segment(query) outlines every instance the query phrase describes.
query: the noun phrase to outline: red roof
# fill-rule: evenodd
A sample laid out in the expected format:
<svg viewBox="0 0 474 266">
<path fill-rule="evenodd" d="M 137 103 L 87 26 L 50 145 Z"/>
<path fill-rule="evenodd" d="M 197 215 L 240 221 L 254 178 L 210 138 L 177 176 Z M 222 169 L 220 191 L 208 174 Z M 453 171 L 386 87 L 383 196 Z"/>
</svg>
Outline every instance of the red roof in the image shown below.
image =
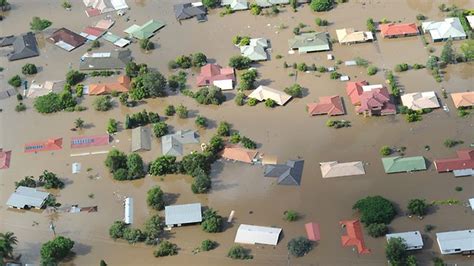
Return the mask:
<svg viewBox="0 0 474 266">
<path fill-rule="evenodd" d="M 247 163 L 252 163 L 254 159 L 258 152 L 257 151 L 244 149 L 237 146 L 232 146 L 230 145 L 225 147 L 223 151 L 221 156 L 225 159 L 239 161 Z"/>
<path fill-rule="evenodd" d="M 434 160 L 434 163 L 436 168 L 438 172 L 447 172 L 455 170 L 472 169 L 474 169 L 474 149 L 463 149 L 457 151 L 457 158 L 445 159 Z"/>
<path fill-rule="evenodd" d="M 110 142 L 110 137 L 107 133 L 103 135 L 87 136 L 83 136 L 75 137 L 71 138 L 71 148 L 81 148 L 95 146 L 99 146 L 108 145 Z"/>
<path fill-rule="evenodd" d="M 5 169 L 9 168 L 11 156 L 11 151 L 3 151 L 3 149 L 0 149 L 0 169 Z"/>
<path fill-rule="evenodd" d="M 86 8 L 86 11 L 85 11 L 88 17 L 92 17 L 97 16 L 101 14 L 101 11 L 99 9 L 91 8 Z"/>
<path fill-rule="evenodd" d="M 315 223 L 309 223 L 305 224 L 305 227 L 308 239 L 314 241 L 319 241 L 320 239 L 320 231 L 319 224 Z"/>
<path fill-rule="evenodd" d="M 24 152 L 28 153 L 33 152 L 45 151 L 58 150 L 62 149 L 62 138 L 56 138 L 54 139 L 49 139 L 45 141 L 41 141 L 25 144 L 25 147 Z"/>
<path fill-rule="evenodd" d="M 98 37 L 102 36 L 105 32 L 105 30 L 100 28 L 88 26 L 82 31 L 85 33 L 89 35 L 90 35 Z"/>
<path fill-rule="evenodd" d="M 363 92 L 362 87 L 368 85 L 368 82 L 364 80 L 364 81 L 347 82 L 346 85 L 346 92 L 350 99 L 352 104 L 355 105 L 360 104 L 360 99 L 359 97 L 362 93 Z"/>
<path fill-rule="evenodd" d="M 114 91 L 121 92 L 127 92 L 129 91 L 130 83 L 130 78 L 127 76 L 120 76 L 117 78 L 117 82 L 105 83 L 100 83 L 90 84 L 89 87 L 89 95 L 100 95 L 104 94 L 111 93 Z"/>
<path fill-rule="evenodd" d="M 80 46 L 86 42 L 87 40 L 86 38 L 80 35 L 65 28 L 61 28 L 56 31 L 50 36 L 50 40 L 51 40 L 55 43 L 61 41 L 70 45 L 73 47 L 77 47 Z"/>
<path fill-rule="evenodd" d="M 365 247 L 363 235 L 361 225 L 359 221 L 360 220 L 349 220 L 347 221 L 340 221 L 339 223 L 345 227 L 347 234 L 348 235 L 343 235 L 341 238 L 342 245 L 345 247 L 350 246 L 356 246 L 359 254 L 369 254 L 371 250 L 366 247 Z"/>
<path fill-rule="evenodd" d="M 307 104 L 307 109 L 309 114 L 312 115 L 316 115 L 327 114 L 331 116 L 340 115 L 344 115 L 345 113 L 341 97 L 336 95 L 334 96 L 325 96 L 319 97 L 319 103 L 313 103 Z"/>
<path fill-rule="evenodd" d="M 414 23 L 401 23 L 397 24 L 393 23 L 389 23 L 387 24 L 380 24 L 379 28 L 383 37 L 397 36 L 412 35 L 416 35 L 419 33 L 417 25 Z"/>
<path fill-rule="evenodd" d="M 232 68 L 222 68 L 220 65 L 216 64 L 207 64 L 201 68 L 201 72 L 197 77 L 196 81 L 198 86 L 207 86 L 212 85 L 214 81 L 223 80 L 227 80 L 231 79 L 235 81 L 234 69 Z"/>
<path fill-rule="evenodd" d="M 360 107 L 356 108 L 356 112 L 359 113 L 367 112 L 371 115 L 379 115 L 396 114 L 396 106 L 391 102 L 390 95 L 386 87 L 378 89 L 374 89 L 370 91 L 364 91 L 360 96 Z"/>
</svg>

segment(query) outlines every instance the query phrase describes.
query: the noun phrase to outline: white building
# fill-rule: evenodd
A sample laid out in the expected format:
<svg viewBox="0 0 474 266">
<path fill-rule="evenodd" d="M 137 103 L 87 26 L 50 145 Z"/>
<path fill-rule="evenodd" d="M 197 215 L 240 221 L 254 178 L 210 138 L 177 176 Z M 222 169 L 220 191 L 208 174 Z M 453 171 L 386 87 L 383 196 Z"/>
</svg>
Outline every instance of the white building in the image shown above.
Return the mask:
<svg viewBox="0 0 474 266">
<path fill-rule="evenodd" d="M 125 212 L 124 217 L 124 222 L 127 224 L 132 224 L 133 222 L 133 198 L 129 198 L 129 197 L 125 199 L 124 204 L 124 208 Z"/>
<path fill-rule="evenodd" d="M 435 42 L 440 41 L 444 41 L 450 39 L 458 40 L 461 39 L 465 39 L 467 35 L 466 34 L 459 19 L 460 18 L 451 17 L 453 18 L 447 18 L 443 21 L 436 22 L 432 21 L 422 22 L 422 29 L 424 33 L 430 33 L 431 37 Z"/>
<path fill-rule="evenodd" d="M 238 229 L 234 242 L 236 243 L 249 244 L 260 244 L 273 245 L 277 245 L 280 234 L 282 230 L 281 228 L 276 228 L 270 227 L 241 224 Z"/>
<path fill-rule="evenodd" d="M 386 236 L 388 242 L 391 238 L 402 238 L 407 246 L 406 250 L 415 250 L 422 249 L 423 247 L 423 242 L 421 234 L 419 231 L 409 231 L 411 232 L 407 232 L 388 234 Z"/>
<path fill-rule="evenodd" d="M 467 229 L 469 230 L 464 230 L 444 232 L 438 233 L 436 234 L 437 240 L 441 253 L 442 254 L 453 254 L 469 252 L 474 252 L 474 229 Z"/>
</svg>

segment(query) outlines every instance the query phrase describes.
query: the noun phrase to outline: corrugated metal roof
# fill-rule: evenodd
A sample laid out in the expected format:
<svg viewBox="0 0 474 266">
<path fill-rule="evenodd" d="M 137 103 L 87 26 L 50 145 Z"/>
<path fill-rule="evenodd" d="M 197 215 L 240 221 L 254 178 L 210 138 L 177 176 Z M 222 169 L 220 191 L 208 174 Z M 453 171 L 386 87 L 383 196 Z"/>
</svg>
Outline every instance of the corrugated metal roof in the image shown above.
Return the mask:
<svg viewBox="0 0 474 266">
<path fill-rule="evenodd" d="M 392 238 L 402 238 L 407 246 L 407 250 L 411 250 L 422 249 L 423 247 L 423 240 L 420 232 L 418 231 L 411 231 L 409 232 L 405 232 L 388 234 L 386 235 L 387 241 L 391 239 Z"/>
<path fill-rule="evenodd" d="M 426 162 L 423 156 L 404 157 L 398 156 L 382 158 L 382 162 L 386 173 L 409 172 L 413 171 L 426 170 Z"/>
<path fill-rule="evenodd" d="M 41 208 L 46 200 L 50 194 L 46 192 L 38 191 L 34 188 L 19 186 L 16 190 L 9 198 L 6 204 L 10 207 L 18 208 L 22 209 L 26 207 L 30 207 Z"/>
<path fill-rule="evenodd" d="M 151 132 L 149 128 L 145 126 L 141 127 L 133 128 L 132 133 L 132 149 L 131 147 L 132 152 L 134 152 L 144 150 L 151 150 Z"/>
<path fill-rule="evenodd" d="M 474 250 L 474 229 L 467 229 L 469 230 L 464 230 L 444 232 L 436 233 L 437 241 L 442 255 L 443 254 L 453 254 L 460 253 L 464 251 L 470 251 Z"/>
<path fill-rule="evenodd" d="M 280 234 L 282 230 L 281 228 L 276 228 L 270 227 L 241 224 L 238 229 L 236 235 L 234 242 L 238 243 L 249 244 L 258 244 L 277 245 Z"/>
<path fill-rule="evenodd" d="M 178 225 L 201 222 L 202 220 L 201 203 L 192 203 L 190 204 L 177 205 L 165 206 L 165 224 L 168 226 Z"/>
</svg>

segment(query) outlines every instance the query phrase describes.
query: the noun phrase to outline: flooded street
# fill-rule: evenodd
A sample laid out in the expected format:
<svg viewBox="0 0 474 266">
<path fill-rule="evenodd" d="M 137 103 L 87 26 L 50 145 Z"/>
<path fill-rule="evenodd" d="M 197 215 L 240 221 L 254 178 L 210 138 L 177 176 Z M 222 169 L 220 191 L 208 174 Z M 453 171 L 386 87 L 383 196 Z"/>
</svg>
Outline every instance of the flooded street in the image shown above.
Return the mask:
<svg viewBox="0 0 474 266">
<path fill-rule="evenodd" d="M 457 148 L 467 148 L 474 140 L 474 115 L 459 119 L 451 99 L 441 98 L 442 87 L 449 93 L 474 90 L 474 66 L 472 62 L 447 66 L 443 82 L 438 84 L 427 69 L 413 70 L 395 74 L 404 92 L 435 91 L 440 99 L 452 111 L 446 112 L 441 108 L 423 116 L 423 121 L 408 124 L 403 115 L 367 118 L 357 115 L 346 94 L 344 82 L 329 79 L 329 73 L 297 73 L 296 82 L 305 88 L 305 97 L 293 99 L 284 106 L 271 109 L 262 104 L 237 107 L 233 100 L 236 90 L 225 93 L 228 100 L 220 106 L 203 106 L 185 95 L 173 94 L 165 98 L 149 99 L 133 108 L 124 107 L 114 98 L 115 107 L 109 112 L 97 112 L 92 108 L 93 97 L 85 96 L 80 104 L 89 108 L 83 112 L 63 112 L 47 115 L 38 114 L 33 106 L 34 99 L 26 99 L 27 112 L 15 113 L 16 97 L 0 101 L 0 148 L 12 151 L 10 169 L 0 170 L 0 232 L 13 231 L 19 240 L 15 253 L 21 253 L 23 262 L 39 263 L 41 244 L 54 238 L 48 226 L 53 219 L 57 234 L 66 236 L 75 241 L 75 256 L 64 265 L 97 265 L 102 258 L 111 265 L 387 265 L 384 251 L 385 237 L 373 238 L 364 233 L 366 244 L 372 251 L 370 255 L 359 255 L 350 248 L 342 248 L 339 221 L 359 217 L 351 208 L 358 199 L 371 195 L 380 195 L 398 204 L 399 214 L 390 225 L 390 232 L 421 231 L 425 244 L 423 250 L 414 253 L 421 265 L 431 265 L 432 258 L 440 255 L 435 232 L 474 228 L 474 212 L 462 205 L 474 196 L 474 179 L 470 177 L 455 178 L 452 173 L 437 174 L 432 159 L 453 157 Z M 221 17 L 218 10 L 211 10 L 206 23 L 198 23 L 193 19 L 177 23 L 173 13 L 174 0 L 126 0 L 131 9 L 123 18 L 110 13 L 116 21 L 110 32 L 125 37 L 124 29 L 135 23 L 140 25 L 151 19 L 163 20 L 167 25 L 151 39 L 156 49 L 145 54 L 136 42 L 129 46 L 136 63 L 145 63 L 169 76 L 168 62 L 183 54 L 203 52 L 210 60 L 223 66 L 240 51 L 232 43 L 232 36 L 239 35 L 268 38 L 271 43 L 271 60 L 255 64 L 259 74 L 257 83 L 281 90 L 295 83 L 295 77 L 289 76 L 295 70 L 283 68 L 283 62 L 331 67 L 336 62 L 326 60 L 327 53 L 288 54 L 288 39 L 293 36 L 292 29 L 300 23 L 308 25 L 305 30 L 327 31 L 335 39 L 335 29 L 347 27 L 365 30 L 367 18 L 414 22 L 417 14 L 422 13 L 430 19 L 437 20 L 445 16 L 437 9 L 441 2 L 468 9 L 474 8 L 473 1 L 391 0 L 351 0 L 329 12 L 315 14 L 306 6 L 300 7 L 296 13 L 285 7 L 278 16 L 254 16 L 245 11 Z M 104 165 L 106 154 L 70 157 L 74 153 L 110 150 L 114 146 L 124 152 L 130 153 L 131 130 L 123 130 L 124 115 L 145 110 L 163 115 L 168 104 L 184 104 L 190 111 L 190 119 L 180 119 L 176 116 L 166 120 L 173 130 L 190 129 L 199 130 L 200 142 L 207 142 L 214 135 L 218 122 L 228 121 L 234 129 L 257 142 L 259 151 L 277 156 L 280 164 L 289 159 L 303 158 L 305 162 L 301 186 L 278 186 L 275 179 L 263 177 L 263 166 L 220 161 L 212 166 L 212 189 L 209 194 L 196 195 L 191 192 L 191 177 L 182 175 L 150 176 L 134 181 L 115 182 Z M 112 241 L 107 231 L 114 221 L 123 219 L 122 196 L 132 197 L 134 201 L 134 227 L 140 227 L 154 211 L 146 206 L 146 191 L 158 184 L 167 195 L 167 204 L 181 204 L 197 202 L 215 209 L 226 219 L 232 210 L 236 212 L 233 224 L 227 224 L 223 233 L 207 234 L 197 225 L 174 228 L 167 236 L 180 248 L 177 256 L 158 258 L 153 257 L 153 247 L 140 244 L 130 245 L 124 240 Z M 99 206 L 96 213 L 63 213 L 52 216 L 46 212 L 10 210 L 5 204 L 15 187 L 13 183 L 28 175 L 39 176 L 45 169 L 53 172 L 65 180 L 65 189 L 53 192 L 62 205 Z M 37 16 L 53 21 L 51 28 L 67 28 L 79 33 L 86 26 L 93 25 L 103 16 L 90 18 L 85 15 L 82 1 L 73 1 L 72 11 L 65 11 L 56 0 L 17 0 L 0 25 L 0 36 L 28 32 L 30 17 Z M 382 39 L 378 33 L 376 42 L 344 46 L 334 43 L 331 52 L 337 60 L 352 60 L 356 57 L 364 58 L 380 69 L 392 69 L 397 63 L 425 64 L 429 54 L 419 36 L 391 40 Z M 63 79 L 67 71 L 78 68 L 80 59 L 90 45 L 85 45 L 69 53 L 46 41 L 47 34 L 37 34 L 41 56 L 12 62 L 1 56 L 0 91 L 6 89 L 8 78 L 20 73 L 24 63 L 33 63 L 41 68 L 37 75 L 28 78 L 28 83 Z M 235 261 L 226 257 L 240 223 L 279 227 L 284 229 L 277 246 L 249 246 L 255 259 L 248 261 Z M 424 156 L 428 163 L 428 171 L 385 175 L 378 150 L 385 145 L 396 147 L 406 146 L 406 156 Z M 328 95 L 342 95 L 347 114 L 337 119 L 350 120 L 352 127 L 335 130 L 326 126 L 327 116 L 309 117 L 305 110 L 306 104 Z M 109 146 L 105 146 L 72 150 L 69 146 L 71 136 L 104 134 L 109 117 L 122 121 L 119 132 Z M 287 244 L 291 238 L 306 235 L 304 223 L 318 222 L 321 229 L 321 239 L 310 253 L 300 259 L 288 255 Z M 366 175 L 325 179 L 321 175 L 319 162 L 332 161 L 364 161 Z M 404 216 L 408 200 L 421 197 L 428 201 L 458 199 L 462 204 L 453 206 L 441 205 L 422 220 Z M 24 144 L 54 137 L 63 137 L 63 149 L 55 152 L 23 153 Z M 365 79 L 371 84 L 386 83 L 383 71 L 368 77 L 364 67 L 341 65 L 337 72 L 349 75 L 352 80 Z M 154 138 L 151 151 L 139 153 L 147 164 L 162 154 L 159 139 Z M 220 244 L 215 250 L 194 255 L 192 251 L 205 239 L 212 239 Z M 462 265 L 473 265 L 473 258 L 453 255 L 443 257 L 443 261 Z M 283 220 L 283 212 L 290 209 L 296 210 L 303 218 L 291 223 Z M 209 118 L 211 126 L 207 129 L 198 129 L 193 121 L 197 115 Z M 465 143 L 450 149 L 443 146 L 444 139 L 462 139 Z M 78 132 L 70 131 L 79 116 L 86 122 L 86 128 Z M 317 17 L 329 20 L 330 26 L 318 28 L 313 21 Z M 82 173 L 71 175 L 71 165 L 74 161 L 82 164 Z M 195 90 L 195 70 L 188 70 L 188 85 Z M 98 51 L 109 51 L 116 48 L 110 43 L 102 40 Z M 426 36 L 438 56 L 443 44 L 433 44 Z M 436 225 L 435 231 L 424 233 L 424 227 L 428 224 Z M 88 84 L 99 80 L 95 78 L 83 82 Z M 192 150 L 200 150 L 199 145 L 191 145 Z M 454 191 L 457 186 L 464 188 L 461 192 Z"/>
</svg>

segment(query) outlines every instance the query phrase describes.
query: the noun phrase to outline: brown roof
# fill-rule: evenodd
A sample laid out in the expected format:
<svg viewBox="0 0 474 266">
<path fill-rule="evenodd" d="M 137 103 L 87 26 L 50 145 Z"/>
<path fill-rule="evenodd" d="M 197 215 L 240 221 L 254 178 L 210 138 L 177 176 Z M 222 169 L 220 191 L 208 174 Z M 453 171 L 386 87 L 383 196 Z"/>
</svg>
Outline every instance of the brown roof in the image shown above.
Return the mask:
<svg viewBox="0 0 474 266">
<path fill-rule="evenodd" d="M 104 94 L 111 93 L 114 91 L 121 92 L 127 92 L 129 91 L 130 83 L 130 78 L 126 76 L 120 76 L 117 78 L 117 82 L 103 83 L 90 84 L 89 87 L 89 95 L 100 95 Z"/>
<path fill-rule="evenodd" d="M 225 159 L 244 162 L 247 163 L 252 163 L 253 160 L 256 156 L 258 152 L 257 151 L 244 149 L 237 146 L 232 146 L 230 145 L 225 147 L 222 153 L 222 157 Z"/>
<path fill-rule="evenodd" d="M 316 115 L 327 114 L 331 116 L 340 115 L 346 114 L 343 107 L 342 100 L 340 96 L 335 95 L 333 96 L 325 96 L 319 97 L 319 103 L 313 103 L 307 104 L 308 113 L 311 115 Z"/>
<path fill-rule="evenodd" d="M 463 107 L 467 107 L 474 106 L 474 92 L 461 92 L 459 93 L 451 93 L 451 96 L 453 101 L 456 108 Z"/>
<path fill-rule="evenodd" d="M 50 36 L 50 40 L 56 43 L 60 41 L 61 41 L 70 45 L 74 47 L 77 47 L 85 43 L 87 40 L 86 38 L 78 34 L 73 32 L 70 30 L 65 28 L 61 28 L 56 31 Z"/>
</svg>

